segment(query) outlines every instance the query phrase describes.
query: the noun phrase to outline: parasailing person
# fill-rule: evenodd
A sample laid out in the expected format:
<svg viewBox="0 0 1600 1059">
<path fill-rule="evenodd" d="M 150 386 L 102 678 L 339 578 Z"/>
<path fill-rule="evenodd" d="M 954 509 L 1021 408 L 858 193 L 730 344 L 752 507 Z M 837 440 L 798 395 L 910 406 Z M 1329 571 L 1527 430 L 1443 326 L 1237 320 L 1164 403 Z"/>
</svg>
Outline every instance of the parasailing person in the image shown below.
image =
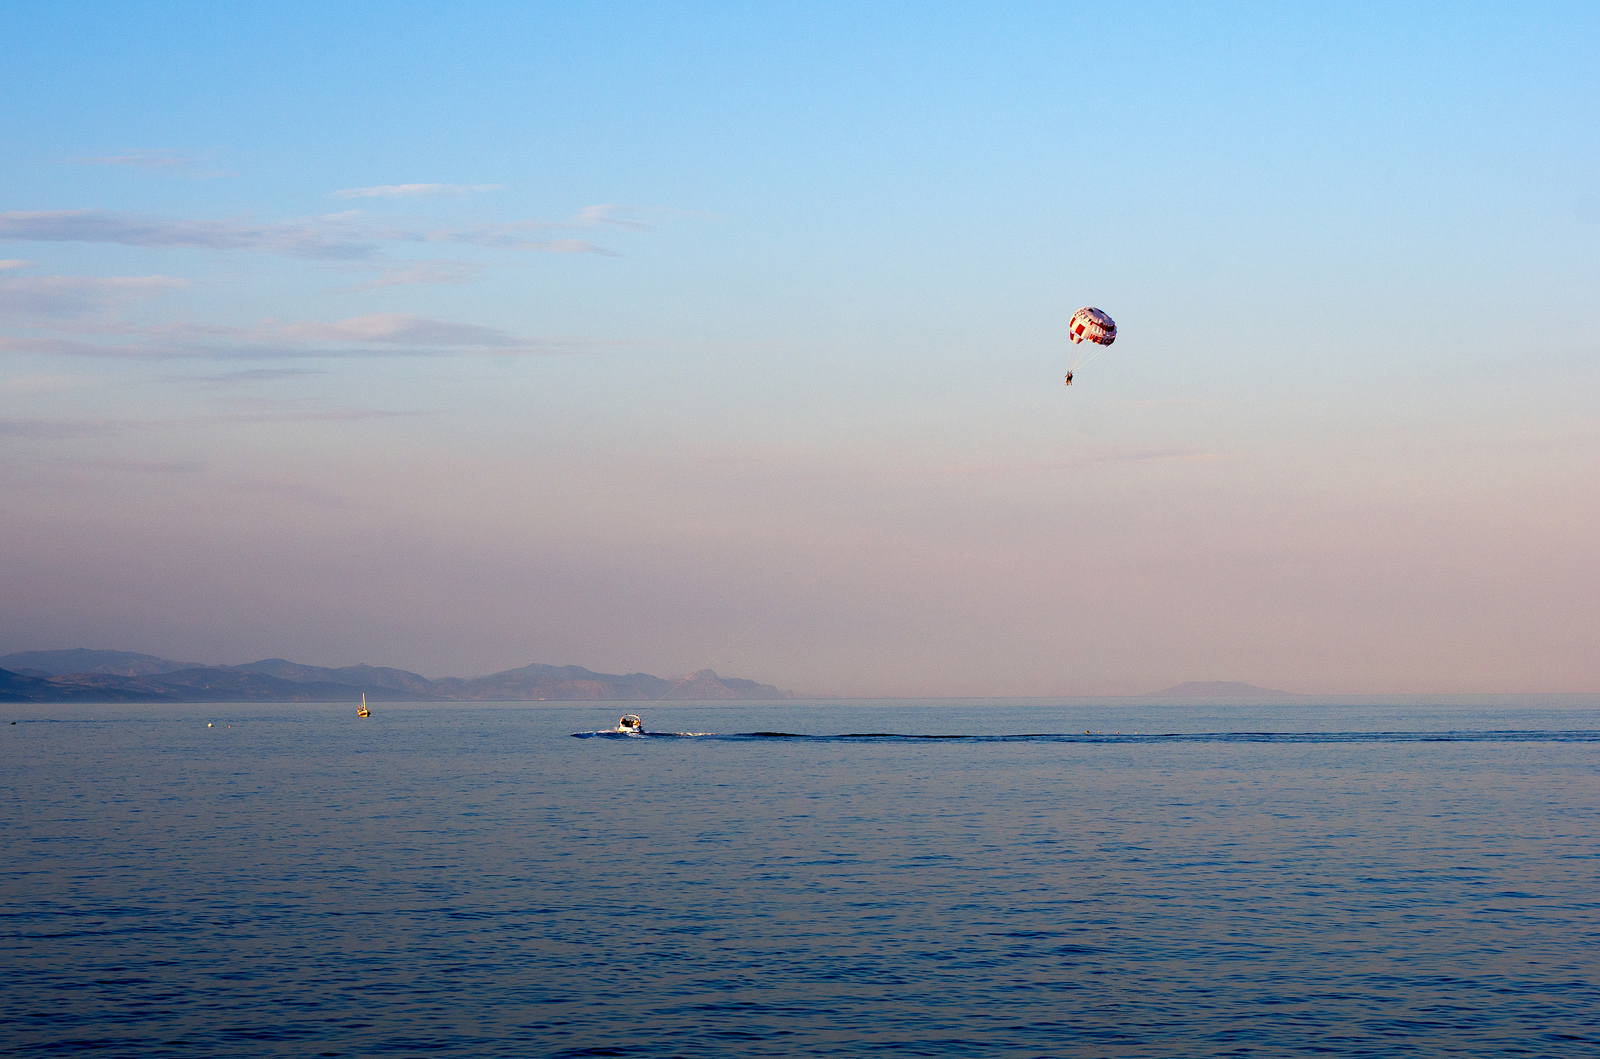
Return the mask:
<svg viewBox="0 0 1600 1059">
<path fill-rule="evenodd" d="M 1069 323 L 1069 338 L 1073 346 L 1064 385 L 1072 386 L 1075 371 L 1115 341 L 1117 330 L 1114 320 L 1099 308 L 1085 307 L 1074 313 Z M 1085 342 L 1097 347 L 1085 357 Z"/>
</svg>

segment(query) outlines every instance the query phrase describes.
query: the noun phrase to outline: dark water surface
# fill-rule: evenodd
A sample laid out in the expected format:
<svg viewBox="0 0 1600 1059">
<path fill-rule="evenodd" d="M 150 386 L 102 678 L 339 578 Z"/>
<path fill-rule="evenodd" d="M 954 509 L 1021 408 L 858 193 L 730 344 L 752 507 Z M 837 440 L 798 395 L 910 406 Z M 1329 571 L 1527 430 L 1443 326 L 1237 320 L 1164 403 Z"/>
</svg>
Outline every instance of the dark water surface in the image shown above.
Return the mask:
<svg viewBox="0 0 1600 1059">
<path fill-rule="evenodd" d="M 380 705 L 366 722 L 342 705 L 0 706 L 0 800 L 0 1050 L 23 1056 L 92 1051 L 104 1056 L 837 1056 L 1600 1055 L 1600 701 L 1592 697 L 1395 703 L 1187 706 L 1085 702 L 631 705 L 652 732 L 718 732 L 717 737 L 570 737 L 612 725 L 623 705 Z"/>
</svg>

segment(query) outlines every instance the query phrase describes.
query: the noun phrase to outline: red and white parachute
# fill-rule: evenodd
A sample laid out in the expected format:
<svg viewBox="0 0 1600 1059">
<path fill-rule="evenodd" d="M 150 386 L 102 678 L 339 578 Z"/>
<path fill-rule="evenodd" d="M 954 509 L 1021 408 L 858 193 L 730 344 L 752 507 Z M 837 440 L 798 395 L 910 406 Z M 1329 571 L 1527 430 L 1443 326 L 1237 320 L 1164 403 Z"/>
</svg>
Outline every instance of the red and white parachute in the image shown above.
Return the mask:
<svg viewBox="0 0 1600 1059">
<path fill-rule="evenodd" d="M 1115 341 L 1117 329 L 1115 323 L 1109 315 L 1097 308 L 1086 307 L 1078 310 L 1071 319 L 1069 326 L 1069 336 L 1072 343 L 1077 344 L 1085 341 L 1108 347 Z"/>
<path fill-rule="evenodd" d="M 1083 307 L 1073 314 L 1069 324 L 1069 338 L 1073 346 L 1068 363 L 1069 375 L 1115 341 L 1117 330 L 1114 320 L 1099 308 Z M 1084 342 L 1094 347 L 1091 352 Z"/>
</svg>

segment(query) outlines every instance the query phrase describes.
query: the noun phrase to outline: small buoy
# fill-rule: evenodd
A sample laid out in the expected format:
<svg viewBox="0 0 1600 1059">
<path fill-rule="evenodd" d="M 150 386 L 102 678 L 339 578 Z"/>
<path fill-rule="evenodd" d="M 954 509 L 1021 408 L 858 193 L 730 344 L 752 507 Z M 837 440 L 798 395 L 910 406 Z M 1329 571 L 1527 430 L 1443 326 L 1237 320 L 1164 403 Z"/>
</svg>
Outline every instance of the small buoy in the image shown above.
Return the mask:
<svg viewBox="0 0 1600 1059">
<path fill-rule="evenodd" d="M 207 727 L 209 728 L 214 727 L 213 723 L 208 722 Z"/>
</svg>

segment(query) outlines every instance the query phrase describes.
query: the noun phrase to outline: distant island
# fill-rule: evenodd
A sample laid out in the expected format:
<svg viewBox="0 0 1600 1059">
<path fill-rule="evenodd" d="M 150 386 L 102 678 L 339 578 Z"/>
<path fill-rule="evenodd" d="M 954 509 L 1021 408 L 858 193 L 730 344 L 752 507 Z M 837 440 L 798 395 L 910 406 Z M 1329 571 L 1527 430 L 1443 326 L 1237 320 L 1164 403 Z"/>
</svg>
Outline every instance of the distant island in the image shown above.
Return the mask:
<svg viewBox="0 0 1600 1059">
<path fill-rule="evenodd" d="M 1295 693 L 1263 688 L 1239 681 L 1188 681 L 1141 697 L 1247 698 L 1264 697 L 1291 696 Z M 0 665 L 4 665 L 4 659 L 0 659 Z"/>
<path fill-rule="evenodd" d="M 534 664 L 481 677 L 428 679 L 407 670 L 361 665 L 333 668 L 303 665 L 275 658 L 237 666 L 216 666 L 170 660 L 132 652 L 80 649 L 22 652 L 0 656 L 0 703 L 211 702 L 353 702 L 365 695 L 370 701 L 607 701 L 787 699 L 794 694 L 753 680 L 722 677 L 708 668 L 676 680 L 640 673 L 621 675 L 595 673 L 583 667 Z"/>
</svg>

